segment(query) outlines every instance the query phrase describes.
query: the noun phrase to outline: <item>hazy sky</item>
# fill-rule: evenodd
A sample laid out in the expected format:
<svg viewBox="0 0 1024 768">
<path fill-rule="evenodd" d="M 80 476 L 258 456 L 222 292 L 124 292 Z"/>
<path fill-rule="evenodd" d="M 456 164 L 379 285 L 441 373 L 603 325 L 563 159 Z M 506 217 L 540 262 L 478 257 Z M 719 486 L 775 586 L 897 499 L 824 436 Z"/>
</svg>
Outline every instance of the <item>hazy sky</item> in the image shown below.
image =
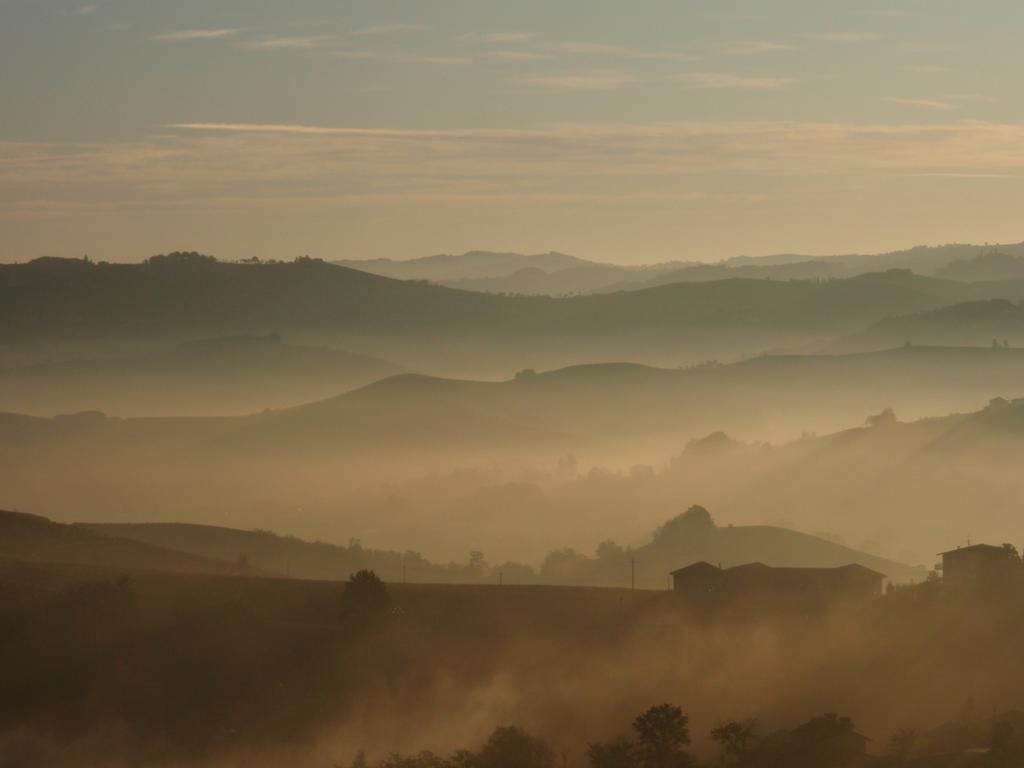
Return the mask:
<svg viewBox="0 0 1024 768">
<path fill-rule="evenodd" d="M 877 251 L 923 243 L 1024 240 L 1024 45 L 1022 0 L 620 0 L 363 0 L 89 0 L 0 0 L 0 260 L 89 253 L 95 259 L 132 260 L 174 249 L 197 249 L 224 257 L 409 257 L 470 249 L 561 250 L 587 257 L 626 262 L 720 258 L 743 253 Z"/>
</svg>

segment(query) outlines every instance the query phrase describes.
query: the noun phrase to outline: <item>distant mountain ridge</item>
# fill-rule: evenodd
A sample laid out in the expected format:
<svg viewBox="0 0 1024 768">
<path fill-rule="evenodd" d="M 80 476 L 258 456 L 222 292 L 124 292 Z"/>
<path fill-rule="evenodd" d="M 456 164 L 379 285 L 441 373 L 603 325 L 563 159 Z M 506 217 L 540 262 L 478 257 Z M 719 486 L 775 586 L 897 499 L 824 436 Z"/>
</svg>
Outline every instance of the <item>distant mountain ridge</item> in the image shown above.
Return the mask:
<svg viewBox="0 0 1024 768">
<path fill-rule="evenodd" d="M 527 254 L 474 251 L 401 260 L 384 259 L 342 260 L 334 263 L 371 273 L 401 279 L 425 280 L 451 287 L 484 292 L 536 295 L 560 295 L 642 289 L 672 283 L 744 278 L 783 280 L 840 278 L 893 269 L 907 269 L 919 274 L 969 282 L 1006 279 L 1024 280 L 1024 243 L 1000 246 L 957 244 L 918 247 L 877 254 L 843 254 L 823 256 L 781 254 L 758 257 L 737 256 L 711 264 L 693 260 L 643 265 L 626 265 L 592 261 L 559 253 Z"/>
<path fill-rule="evenodd" d="M 396 260 L 384 258 L 361 260 L 335 260 L 335 264 L 380 275 L 404 280 L 415 279 L 439 282 L 464 279 L 480 279 L 504 277 L 523 269 L 537 269 L 546 272 L 552 272 L 580 267 L 611 266 L 553 251 L 540 254 L 525 254 L 476 250 L 460 254 L 441 254 L 404 260 Z"/>
<path fill-rule="evenodd" d="M 836 280 L 773 280 L 738 278 L 705 282 L 681 282 L 639 290 L 567 298 L 498 296 L 388 278 L 308 259 L 290 263 L 236 264 L 186 254 L 142 264 L 110 265 L 51 260 L 0 266 L 0 346 L 123 340 L 174 341 L 221 336 L 281 334 L 300 343 L 328 344 L 425 370 L 496 371 L 527 367 L 555 367 L 598 360 L 615 360 L 676 365 L 708 358 L 729 359 L 772 351 L 810 351 L 889 316 L 925 311 L 964 301 L 995 298 L 1024 299 L 1024 283 L 958 283 L 896 270 Z"/>
</svg>

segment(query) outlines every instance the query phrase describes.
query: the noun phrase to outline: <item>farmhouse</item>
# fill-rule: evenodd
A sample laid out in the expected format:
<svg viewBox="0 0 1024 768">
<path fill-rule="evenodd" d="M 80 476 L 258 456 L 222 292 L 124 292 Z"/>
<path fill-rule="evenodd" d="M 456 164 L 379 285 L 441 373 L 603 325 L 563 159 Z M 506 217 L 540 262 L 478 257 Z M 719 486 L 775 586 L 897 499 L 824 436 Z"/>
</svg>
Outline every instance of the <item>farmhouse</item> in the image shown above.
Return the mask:
<svg viewBox="0 0 1024 768">
<path fill-rule="evenodd" d="M 997 546 L 985 544 L 976 544 L 941 553 L 942 560 L 943 584 L 950 588 L 968 591 L 984 590 L 1003 585 L 1019 577 L 1022 570 L 1020 558 L 1014 550 L 1007 546 Z"/>
<path fill-rule="evenodd" d="M 751 563 L 724 569 L 706 562 L 699 562 L 672 572 L 673 586 L 676 593 L 693 601 L 723 603 L 752 602 L 768 607 L 825 608 L 835 603 L 853 600 L 868 601 L 881 595 L 885 575 L 855 564 L 831 568 L 772 567 L 761 563 Z"/>
</svg>

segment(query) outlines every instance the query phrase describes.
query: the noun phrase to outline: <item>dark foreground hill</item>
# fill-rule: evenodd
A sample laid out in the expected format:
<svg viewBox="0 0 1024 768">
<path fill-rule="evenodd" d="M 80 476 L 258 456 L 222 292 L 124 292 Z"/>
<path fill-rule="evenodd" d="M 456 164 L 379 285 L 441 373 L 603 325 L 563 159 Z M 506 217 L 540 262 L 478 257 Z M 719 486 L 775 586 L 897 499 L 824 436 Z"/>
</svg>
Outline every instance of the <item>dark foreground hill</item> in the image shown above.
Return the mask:
<svg viewBox="0 0 1024 768">
<path fill-rule="evenodd" d="M 94 264 L 82 261 L 45 259 L 0 267 L 0 344 L 16 350 L 30 344 L 193 338 L 281 333 L 291 338 L 328 340 L 346 349 L 394 360 L 417 368 L 491 371 L 612 359 L 675 364 L 712 357 L 723 359 L 775 349 L 814 348 L 892 315 L 923 311 L 974 298 L 1024 298 L 1024 286 L 1012 283 L 976 286 L 895 271 L 828 281 L 780 281 L 745 279 L 673 284 L 639 291 L 567 298 L 497 296 L 387 278 L 313 260 L 264 264 L 223 263 L 195 254 L 178 254 L 138 264 Z"/>
<path fill-rule="evenodd" d="M 363 749 L 371 765 L 388 754 L 478 748 L 497 725 L 516 725 L 549 742 L 569 766 L 587 765 L 587 745 L 617 738 L 638 713 L 659 702 L 679 702 L 688 716 L 697 765 L 717 765 L 717 750 L 708 737 L 710 730 L 733 718 L 757 718 L 759 737 L 836 710 L 853 718 L 859 732 L 884 745 L 899 728 L 916 728 L 924 735 L 919 744 L 958 759 L 912 762 L 921 766 L 987 766 L 976 751 L 994 731 L 989 713 L 1013 710 L 1024 682 L 1019 642 L 1024 620 L 1020 599 L 970 602 L 947 597 L 937 585 L 892 594 L 870 606 L 837 610 L 825 618 L 766 615 L 702 618 L 669 592 L 554 587 L 393 585 L 366 610 L 355 610 L 339 583 L 133 572 L 116 579 L 100 578 L 93 569 L 0 563 L 0 580 L 6 599 L 0 602 L 0 680 L 0 756 L 11 766 L 302 766 L 313 768 L 366 764 L 353 758 Z M 929 730 L 938 722 L 950 723 L 940 735 Z M 986 701 L 978 712 L 962 703 Z M 514 760 L 484 765 L 522 765 Z"/>
</svg>

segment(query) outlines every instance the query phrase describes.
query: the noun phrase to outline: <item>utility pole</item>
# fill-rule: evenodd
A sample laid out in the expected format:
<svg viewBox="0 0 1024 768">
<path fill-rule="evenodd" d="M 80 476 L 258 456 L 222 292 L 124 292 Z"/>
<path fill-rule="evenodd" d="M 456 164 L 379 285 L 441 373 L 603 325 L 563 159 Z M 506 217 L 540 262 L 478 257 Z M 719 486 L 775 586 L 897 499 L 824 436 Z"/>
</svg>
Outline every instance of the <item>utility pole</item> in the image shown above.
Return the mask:
<svg viewBox="0 0 1024 768">
<path fill-rule="evenodd" d="M 406 564 L 407 563 L 403 562 L 402 567 L 402 583 L 405 584 L 406 582 Z"/>
<path fill-rule="evenodd" d="M 635 558 L 631 558 L 631 590 L 635 590 Z"/>
</svg>

